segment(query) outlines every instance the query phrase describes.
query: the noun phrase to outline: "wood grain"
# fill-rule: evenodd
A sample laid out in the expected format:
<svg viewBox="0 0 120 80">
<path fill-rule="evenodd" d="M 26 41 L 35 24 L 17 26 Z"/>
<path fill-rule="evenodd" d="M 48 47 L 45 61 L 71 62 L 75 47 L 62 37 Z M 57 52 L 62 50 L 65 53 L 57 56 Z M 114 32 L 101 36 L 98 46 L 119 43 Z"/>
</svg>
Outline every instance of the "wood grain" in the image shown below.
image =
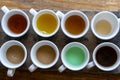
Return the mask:
<svg viewBox="0 0 120 80">
<path fill-rule="evenodd" d="M 83 10 L 107 10 L 114 11 L 119 10 L 120 6 L 120 1 L 118 0 L 0 0 L 0 6 L 1 8 L 4 4 L 5 5 L 12 9 L 13 8 L 18 8 L 26 10 L 29 10 L 30 8 L 41 9 L 46 9 L 46 8 L 54 10 L 70 10 L 74 9 Z M 15 74 L 14 77 L 11 78 L 6 76 L 7 69 L 0 68 L 0 80 L 120 80 L 120 76 L 119 74 L 115 74 L 97 73 L 98 74 L 94 73 L 88 73 L 82 72 L 78 74 L 79 73 L 73 72 L 66 72 L 60 73 L 56 71 L 44 71 L 36 70 L 35 72 L 31 73 L 27 70 L 18 69 Z"/>
<path fill-rule="evenodd" d="M 120 6 L 120 1 L 118 0 L 0 0 L 0 7 L 4 5 L 5 5 L 11 8 L 14 8 L 27 9 L 33 8 L 38 9 L 43 9 L 47 8 L 55 10 L 69 10 L 73 9 L 88 10 L 113 10 L 111 11 L 115 10 L 119 10 Z"/>
</svg>

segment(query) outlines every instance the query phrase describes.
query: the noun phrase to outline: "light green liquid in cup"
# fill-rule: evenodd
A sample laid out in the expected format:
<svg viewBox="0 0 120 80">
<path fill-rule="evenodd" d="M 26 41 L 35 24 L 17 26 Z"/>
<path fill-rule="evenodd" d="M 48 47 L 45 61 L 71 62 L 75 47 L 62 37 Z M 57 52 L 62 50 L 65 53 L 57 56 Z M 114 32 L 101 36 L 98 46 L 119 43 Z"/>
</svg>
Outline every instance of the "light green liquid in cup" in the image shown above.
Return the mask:
<svg viewBox="0 0 120 80">
<path fill-rule="evenodd" d="M 73 66 L 77 66 L 75 67 L 82 65 L 85 61 L 85 54 L 83 50 L 81 48 L 77 47 L 72 47 L 69 49 L 68 50 L 66 53 L 65 58 L 68 63 L 69 64 Z"/>
</svg>

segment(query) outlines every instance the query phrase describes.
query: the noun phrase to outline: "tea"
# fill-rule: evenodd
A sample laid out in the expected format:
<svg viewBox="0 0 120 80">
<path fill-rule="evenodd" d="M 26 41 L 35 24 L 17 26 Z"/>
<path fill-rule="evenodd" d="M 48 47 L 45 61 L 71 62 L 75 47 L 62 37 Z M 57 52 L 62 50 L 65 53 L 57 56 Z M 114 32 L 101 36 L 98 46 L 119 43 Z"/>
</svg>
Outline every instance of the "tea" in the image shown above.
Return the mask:
<svg viewBox="0 0 120 80">
<path fill-rule="evenodd" d="M 11 31 L 18 34 L 21 33 L 26 29 L 27 25 L 27 21 L 25 17 L 19 14 L 16 14 L 12 16 L 8 19 L 8 26 Z"/>
<path fill-rule="evenodd" d="M 50 46 L 49 45 L 45 45 L 43 46 L 42 46 L 38 49 L 36 54 L 37 58 L 41 63 L 45 64 L 49 64 L 53 62 L 56 56 L 55 50 Z"/>
<path fill-rule="evenodd" d="M 24 52 L 23 48 L 17 45 L 13 45 L 15 46 L 10 46 L 12 47 L 8 48 L 6 55 L 6 56 L 9 62 L 10 61 L 11 63 L 18 64 L 21 62 L 22 62 L 22 61 L 24 57 Z"/>
<path fill-rule="evenodd" d="M 66 51 L 66 53 L 65 58 L 68 63 L 73 66 L 79 66 L 83 64 L 85 62 L 86 58 L 85 52 L 80 48 L 78 47 L 72 47 Z"/>
<path fill-rule="evenodd" d="M 106 67 L 112 66 L 114 63 L 115 65 L 115 63 L 117 59 L 117 54 L 115 50 L 111 47 L 107 46 L 103 46 L 105 47 L 101 47 L 97 52 L 96 55 L 96 59 L 99 64 Z"/>
<path fill-rule="evenodd" d="M 47 14 L 43 14 L 39 16 L 36 22 L 37 29 L 41 32 L 45 34 L 50 34 L 54 32 L 56 30 L 58 22 L 57 21 L 56 17 L 54 15 L 46 13 Z"/>
<path fill-rule="evenodd" d="M 101 20 L 97 22 L 95 26 L 96 33 L 97 32 L 100 34 L 106 35 L 110 33 L 112 28 L 110 23 L 108 21 L 104 20 Z"/>
<path fill-rule="evenodd" d="M 73 15 L 73 16 L 68 17 L 66 21 L 65 22 L 65 27 L 66 29 L 70 34 L 77 35 L 81 33 L 85 30 L 85 22 L 83 18 L 77 15 Z"/>
</svg>

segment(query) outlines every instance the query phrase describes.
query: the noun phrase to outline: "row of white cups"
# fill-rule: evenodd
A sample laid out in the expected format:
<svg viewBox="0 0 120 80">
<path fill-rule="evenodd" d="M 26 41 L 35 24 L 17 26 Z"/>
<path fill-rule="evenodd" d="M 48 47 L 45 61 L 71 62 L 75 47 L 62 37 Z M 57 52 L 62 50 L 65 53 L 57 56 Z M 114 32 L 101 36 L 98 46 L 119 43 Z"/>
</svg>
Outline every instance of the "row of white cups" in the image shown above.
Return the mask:
<svg viewBox="0 0 120 80">
<path fill-rule="evenodd" d="M 62 72 L 67 68 L 71 70 L 76 71 L 81 70 L 86 67 L 89 68 L 91 68 L 96 65 L 98 68 L 104 71 L 111 71 L 117 69 L 120 64 L 120 51 L 119 47 L 114 44 L 110 42 L 105 42 L 100 44 L 94 49 L 92 57 L 93 57 L 93 61 L 89 63 L 90 55 L 89 51 L 85 45 L 79 42 L 72 42 L 68 44 L 62 49 L 61 56 L 61 58 L 63 65 L 60 66 L 58 70 L 60 71 L 58 72 Z M 46 10 L 40 10 L 39 12 L 35 11 L 32 7 L 32 9 L 30 9 L 30 13 L 35 16 L 34 17 L 32 21 L 32 25 L 34 30 L 39 36 L 46 37 L 50 37 L 56 34 L 59 29 L 60 24 L 61 24 L 61 28 L 65 35 L 71 38 L 73 38 L 75 39 L 83 37 L 88 31 L 89 29 L 89 20 L 87 16 L 82 12 L 77 10 L 72 10 L 65 14 L 64 15 L 61 11 L 57 11 L 56 14 L 54 11 L 45 9 Z M 50 68 L 56 64 L 59 58 L 60 54 L 58 48 L 53 42 L 46 40 L 42 40 L 33 45 L 32 50 L 31 48 L 30 56 L 33 63 L 29 68 L 28 68 L 30 72 L 32 72 L 36 70 L 38 68 L 46 69 Z M 27 50 L 25 46 L 20 42 L 15 40 L 11 40 L 6 42 L 1 46 L 0 53 L 0 60 L 3 65 L 8 68 L 7 75 L 11 77 L 14 75 L 16 69 L 24 64 L 27 58 Z M 12 37 L 20 37 L 24 35 L 28 30 L 30 25 L 30 21 L 27 15 L 24 11 L 18 9 L 14 9 L 10 10 L 5 6 L 4 5 L 1 9 L 5 14 L 2 19 L 1 23 L 3 31 L 9 36 Z M 115 15 L 111 12 L 105 11 L 101 11 L 103 12 L 100 12 L 94 16 L 91 22 L 91 29 L 93 33 L 96 37 L 100 39 L 105 40 L 111 39 L 115 37 L 119 31 L 119 20 L 116 15 Z M 35 20 L 39 14 L 40 15 L 42 13 L 48 13 L 52 14 L 56 16 L 58 20 L 58 26 L 55 31 L 51 34 L 48 35 L 40 33 L 36 28 L 35 21 Z M 86 57 L 86 59 L 83 65 L 76 68 L 77 67 L 72 67 L 71 65 L 67 64 L 67 63 L 64 59 L 65 51 L 71 46 L 78 46 L 84 50 Z M 109 46 L 111 47 L 116 51 L 117 55 L 117 59 L 114 65 L 107 67 L 101 66 L 96 60 L 95 55 L 98 49 L 104 46 Z M 80 34 L 78 35 L 74 35 L 70 34 L 66 31 L 64 26 L 64 22 L 67 17 L 71 16 L 72 15 L 77 15 L 81 16 L 84 20 L 86 24 L 85 30 Z M 19 14 L 24 15 L 27 20 L 27 27 L 25 31 L 19 34 L 16 34 L 10 31 L 7 26 L 7 21 L 10 16 L 16 14 L 16 13 Z M 54 61 L 51 64 L 45 65 L 39 62 L 38 61 L 36 58 L 36 51 L 40 46 L 44 46 L 42 45 L 48 45 L 52 47 L 55 51 L 56 53 L 56 57 Z M 6 57 L 6 52 L 9 47 L 14 46 L 12 45 L 17 45 L 21 46 L 24 50 L 24 58 L 22 62 L 18 64 L 14 64 L 9 62 Z M 109 35 L 105 36 L 99 35 L 97 34 L 94 28 L 96 21 L 103 19 L 104 19 L 110 22 L 111 22 L 112 26 L 112 31 Z M 60 21 L 61 18 L 61 23 Z"/>
</svg>

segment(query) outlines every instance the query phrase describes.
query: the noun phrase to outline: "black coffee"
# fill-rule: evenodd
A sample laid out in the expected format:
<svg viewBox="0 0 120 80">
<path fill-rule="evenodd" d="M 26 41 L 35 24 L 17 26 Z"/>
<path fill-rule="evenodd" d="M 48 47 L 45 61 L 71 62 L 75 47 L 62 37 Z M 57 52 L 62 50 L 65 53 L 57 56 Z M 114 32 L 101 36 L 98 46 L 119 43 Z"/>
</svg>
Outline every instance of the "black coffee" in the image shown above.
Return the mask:
<svg viewBox="0 0 120 80">
<path fill-rule="evenodd" d="M 117 55 L 116 51 L 112 48 L 108 46 L 103 46 L 105 47 L 101 47 L 97 52 L 96 55 L 96 59 L 99 64 L 106 67 L 112 66 L 116 61 L 117 59 Z"/>
</svg>

